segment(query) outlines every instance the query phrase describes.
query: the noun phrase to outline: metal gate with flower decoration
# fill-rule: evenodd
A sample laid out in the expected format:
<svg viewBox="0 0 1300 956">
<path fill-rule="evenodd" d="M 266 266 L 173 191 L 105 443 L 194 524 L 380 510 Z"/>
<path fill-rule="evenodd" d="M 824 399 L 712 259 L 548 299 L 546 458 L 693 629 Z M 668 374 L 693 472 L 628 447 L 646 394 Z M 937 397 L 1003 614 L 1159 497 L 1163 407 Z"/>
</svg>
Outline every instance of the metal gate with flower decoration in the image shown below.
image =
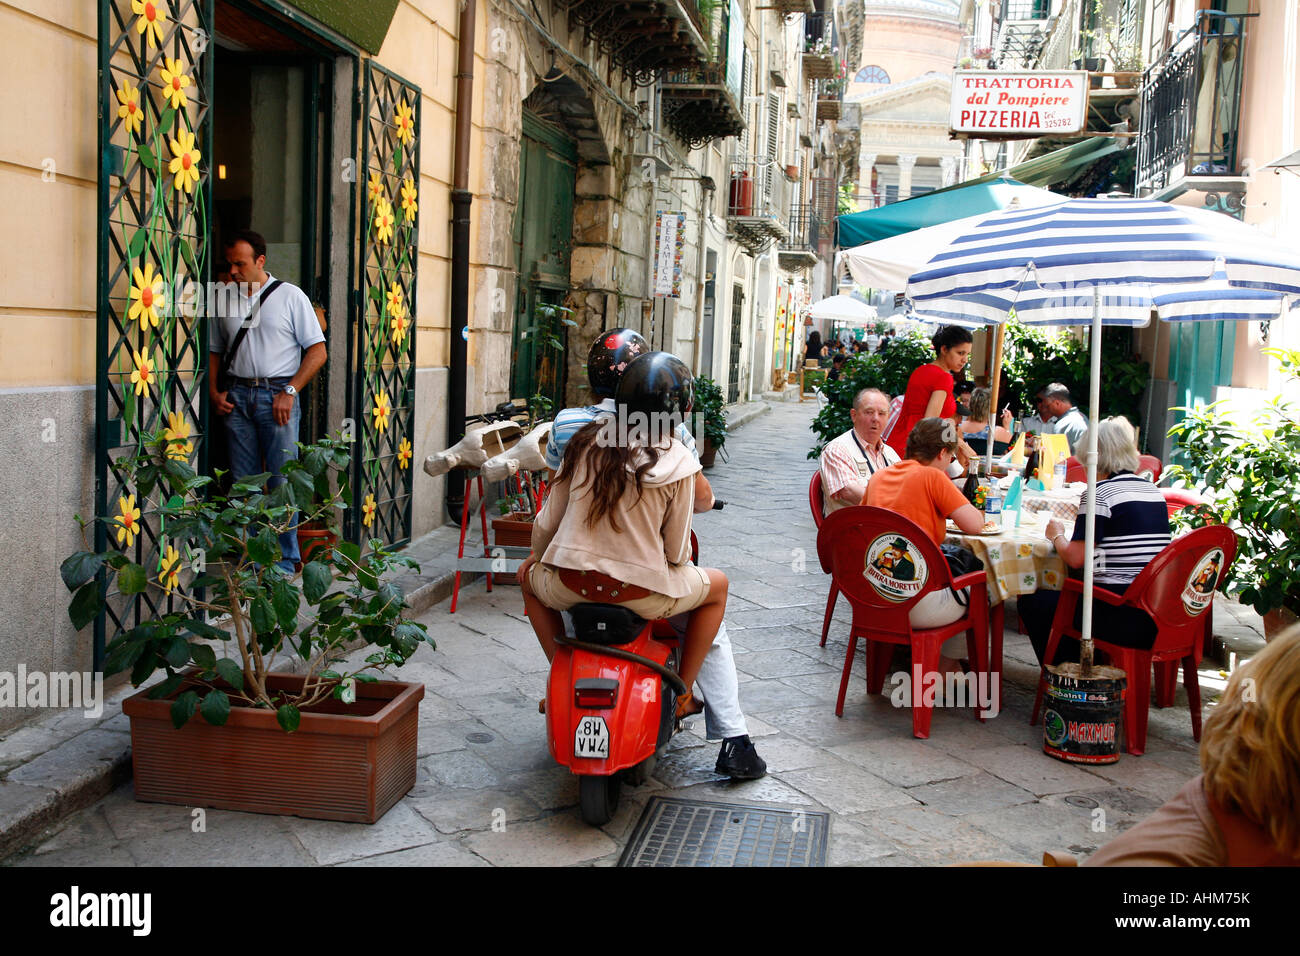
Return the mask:
<svg viewBox="0 0 1300 956">
<path fill-rule="evenodd" d="M 98 11 L 99 148 L 97 267 L 96 514 L 110 519 L 95 525 L 94 550 L 116 548 L 147 570 L 147 580 L 128 583 L 134 593 L 109 592 L 106 611 L 95 623 L 95 667 L 100 667 L 105 639 L 157 614 L 185 609 L 184 588 L 177 572 L 194 559 L 168 540 L 162 521 L 148 514 L 149 487 L 134 487 L 119 463 L 155 436 L 166 443 L 165 469 L 185 463 L 201 472 L 207 463 L 205 296 L 201 293 L 208 276 L 211 195 L 207 159 L 211 154 L 211 99 L 213 0 L 100 0 Z"/>
<path fill-rule="evenodd" d="M 412 445 L 415 397 L 416 291 L 418 244 L 420 89 L 368 59 L 363 72 L 362 165 L 364 188 L 361 227 L 361 272 L 356 314 L 349 328 L 349 354 L 355 356 L 355 386 L 350 396 L 349 416 L 355 423 L 357 441 L 352 506 L 344 534 L 353 541 L 375 538 L 392 547 L 410 541 L 412 521 Z"/>
</svg>

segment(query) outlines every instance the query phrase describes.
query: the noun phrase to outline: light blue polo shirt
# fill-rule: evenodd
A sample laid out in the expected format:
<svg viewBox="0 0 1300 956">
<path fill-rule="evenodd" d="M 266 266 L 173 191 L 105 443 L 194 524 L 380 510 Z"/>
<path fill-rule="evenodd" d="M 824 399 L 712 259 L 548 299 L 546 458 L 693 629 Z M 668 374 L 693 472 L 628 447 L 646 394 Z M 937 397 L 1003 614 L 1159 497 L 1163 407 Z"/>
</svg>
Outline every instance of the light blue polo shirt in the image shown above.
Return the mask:
<svg viewBox="0 0 1300 956">
<path fill-rule="evenodd" d="M 550 435 L 546 445 L 545 456 L 546 465 L 553 472 L 558 471 L 563 457 L 563 452 L 569 440 L 584 426 L 604 414 L 614 415 L 618 409 L 613 398 L 605 398 L 600 404 L 562 409 L 554 418 Z M 675 435 L 698 462 L 699 456 L 694 438 L 684 422 L 678 425 Z"/>
<path fill-rule="evenodd" d="M 326 340 L 310 300 L 299 287 L 283 281 L 266 300 L 239 349 L 230 372 L 241 379 L 290 377 L 296 374 L 301 364 L 302 351 Z M 216 306 L 217 313 L 210 321 L 210 352 L 223 354 L 234 340 L 261 292 L 261 287 L 253 296 L 241 296 L 236 290 L 228 295 L 217 293 Z M 268 272 L 266 284 L 275 280 Z"/>
</svg>

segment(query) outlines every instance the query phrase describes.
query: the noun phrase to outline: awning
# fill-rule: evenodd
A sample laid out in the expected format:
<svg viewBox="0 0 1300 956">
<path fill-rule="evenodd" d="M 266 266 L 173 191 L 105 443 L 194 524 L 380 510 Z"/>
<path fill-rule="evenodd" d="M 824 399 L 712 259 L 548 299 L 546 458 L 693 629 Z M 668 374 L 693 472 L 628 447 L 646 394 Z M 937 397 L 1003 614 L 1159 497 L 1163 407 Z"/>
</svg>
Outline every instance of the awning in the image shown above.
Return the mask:
<svg viewBox="0 0 1300 956">
<path fill-rule="evenodd" d="M 917 229 L 1005 208 L 1017 192 L 1026 186 L 1045 187 L 1070 179 L 1082 168 L 1103 157 L 1119 151 L 1120 147 L 1112 137 L 1093 137 L 1004 170 L 906 200 L 857 213 L 837 217 L 838 245 L 845 248 L 906 233 Z"/>
<path fill-rule="evenodd" d="M 363 4 L 348 0 L 288 0 L 286 5 L 294 7 L 335 31 L 345 38 L 373 55 L 378 54 L 394 17 L 399 0 L 370 0 Z"/>
<path fill-rule="evenodd" d="M 828 320 L 844 325 L 865 325 L 877 319 L 877 311 L 874 306 L 848 295 L 837 295 L 822 300 L 812 305 L 808 311 L 808 315 L 815 319 Z"/>
</svg>

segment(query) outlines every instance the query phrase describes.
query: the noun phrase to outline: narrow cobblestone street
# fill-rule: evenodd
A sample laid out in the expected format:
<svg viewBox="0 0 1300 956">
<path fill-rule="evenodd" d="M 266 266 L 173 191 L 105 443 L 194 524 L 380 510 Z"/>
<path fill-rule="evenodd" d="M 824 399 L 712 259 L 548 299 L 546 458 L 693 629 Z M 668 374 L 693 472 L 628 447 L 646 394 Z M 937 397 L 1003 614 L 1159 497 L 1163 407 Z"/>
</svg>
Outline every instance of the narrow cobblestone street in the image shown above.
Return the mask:
<svg viewBox="0 0 1300 956">
<path fill-rule="evenodd" d="M 205 833 L 194 833 L 190 808 L 135 803 L 129 784 L 75 816 L 17 865 L 159 865 L 204 862 L 210 865 L 614 865 L 650 794 L 830 812 L 830 865 L 936 865 L 980 859 L 1038 862 L 1045 849 L 1065 849 L 1082 857 L 1157 808 L 1200 770 L 1182 689 L 1173 708 L 1152 709 L 1147 754 L 1093 769 L 1058 762 L 1041 753 L 1042 728 L 1027 725 L 1036 670 L 1031 649 L 1007 615 L 1004 710 L 981 724 L 972 710 L 936 709 L 930 740 L 912 738 L 910 710 L 894 707 L 887 696 L 867 697 L 860 654 L 842 719 L 833 714 L 848 632 L 848 603 L 841 599 L 826 649 L 817 647 L 828 584 L 816 560 L 814 527 L 807 502 L 814 404 L 777 403 L 772 412 L 734 432 L 710 478 L 727 508 L 697 518 L 702 563 L 724 569 L 731 581 L 727 620 L 751 734 L 770 771 L 762 780 L 736 784 L 712 772 L 719 745 L 704 741 L 702 717 L 676 737 L 647 786 L 625 789 L 618 815 L 603 829 L 588 828 L 577 816 L 577 781 L 550 759 L 536 702 L 544 695 L 546 664 L 523 613 L 518 587 L 475 584 L 464 590 L 454 616 L 443 602 L 421 616 L 438 642 L 438 651 L 423 649 L 394 677 L 426 683 L 420 721 L 418 782 L 415 788 L 374 827 L 208 810 Z"/>
</svg>

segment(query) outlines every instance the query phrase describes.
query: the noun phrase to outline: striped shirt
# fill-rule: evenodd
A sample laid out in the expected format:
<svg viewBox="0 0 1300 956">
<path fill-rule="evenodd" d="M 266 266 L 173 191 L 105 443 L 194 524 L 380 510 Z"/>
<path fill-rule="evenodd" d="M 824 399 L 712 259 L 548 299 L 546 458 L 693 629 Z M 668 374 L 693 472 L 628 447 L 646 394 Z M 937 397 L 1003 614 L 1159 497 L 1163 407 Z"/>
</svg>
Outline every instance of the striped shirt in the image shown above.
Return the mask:
<svg viewBox="0 0 1300 956">
<path fill-rule="evenodd" d="M 617 407 L 613 398 L 605 398 L 600 404 L 567 408 L 560 411 L 554 418 L 544 454 L 547 468 L 554 472 L 559 470 L 568 441 L 583 427 L 603 414 L 614 415 Z M 675 435 L 698 462 L 699 456 L 694 437 L 684 422 L 677 426 Z"/>
<path fill-rule="evenodd" d="M 823 511 L 827 516 L 834 511 L 860 503 L 840 500 L 834 497 L 850 483 L 866 484 L 874 473 L 900 461 L 897 452 L 882 441 L 879 452 L 866 447 L 851 429 L 827 444 L 823 450 L 820 461 L 822 479 Z"/>
<path fill-rule="evenodd" d="M 1097 483 L 1095 534 L 1096 553 L 1094 581 L 1098 584 L 1129 585 L 1152 559 L 1171 542 L 1170 526 L 1167 505 L 1159 489 L 1150 481 L 1128 472 L 1122 472 Z M 1079 511 L 1072 537 L 1073 541 L 1085 541 L 1085 512 Z"/>
</svg>

